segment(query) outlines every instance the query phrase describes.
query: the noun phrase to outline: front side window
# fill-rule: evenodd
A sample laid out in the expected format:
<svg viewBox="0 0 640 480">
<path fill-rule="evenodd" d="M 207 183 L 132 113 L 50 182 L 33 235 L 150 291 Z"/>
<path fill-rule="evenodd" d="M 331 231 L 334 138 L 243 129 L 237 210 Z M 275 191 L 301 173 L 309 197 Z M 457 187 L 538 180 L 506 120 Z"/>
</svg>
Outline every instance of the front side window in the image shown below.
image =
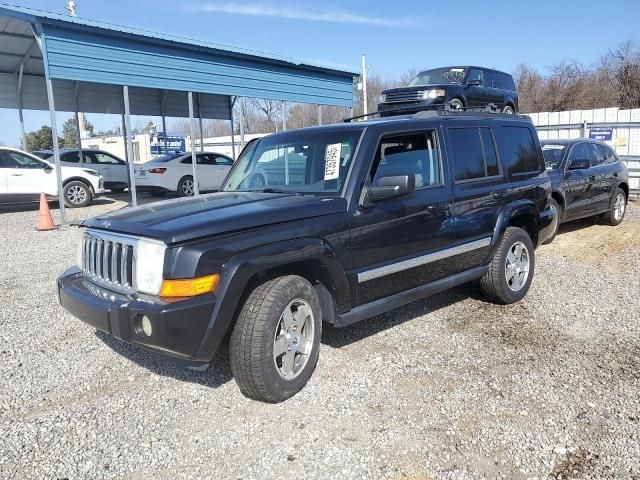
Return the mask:
<svg viewBox="0 0 640 480">
<path fill-rule="evenodd" d="M 499 153 L 503 166 L 508 169 L 511 174 L 538 173 L 545 169 L 539 159 L 537 147 L 530 129 L 526 127 L 501 127 L 496 130 L 496 137 Z"/>
<path fill-rule="evenodd" d="M 489 128 L 481 128 L 474 127 L 470 128 L 452 128 L 448 129 L 452 150 L 455 173 L 455 181 L 462 181 L 496 176 L 500 174 L 500 169 L 494 143 L 493 136 Z"/>
<path fill-rule="evenodd" d="M 441 184 L 440 158 L 437 147 L 435 131 L 410 134 L 396 135 L 383 137 L 378 147 L 371 172 L 372 184 L 377 185 L 381 178 L 392 176 L 403 176 L 407 175 L 414 176 L 416 189 L 418 189 Z"/>
<path fill-rule="evenodd" d="M 590 153 L 587 147 L 587 143 L 582 142 L 574 145 L 571 150 L 568 159 L 569 163 L 576 160 L 585 161 L 590 161 Z"/>
<path fill-rule="evenodd" d="M 469 74 L 469 76 L 467 80 L 467 82 L 474 81 L 480 81 L 481 86 L 484 83 L 483 74 L 482 70 L 476 69 L 472 69 Z"/>
<path fill-rule="evenodd" d="M 79 152 L 67 152 L 61 155 L 61 161 L 69 163 L 79 163 L 80 161 L 80 156 Z"/>
<path fill-rule="evenodd" d="M 49 165 L 30 156 L 17 152 L 4 150 L 6 151 L 0 151 L 0 157 L 5 168 L 47 168 Z"/>
<path fill-rule="evenodd" d="M 332 128 L 320 132 L 294 131 L 264 137 L 243 151 L 241 156 L 236 162 L 223 188 L 224 191 L 279 191 L 297 193 L 335 194 L 341 191 L 351 165 L 357 144 L 362 134 L 363 128 L 336 129 Z"/>
</svg>

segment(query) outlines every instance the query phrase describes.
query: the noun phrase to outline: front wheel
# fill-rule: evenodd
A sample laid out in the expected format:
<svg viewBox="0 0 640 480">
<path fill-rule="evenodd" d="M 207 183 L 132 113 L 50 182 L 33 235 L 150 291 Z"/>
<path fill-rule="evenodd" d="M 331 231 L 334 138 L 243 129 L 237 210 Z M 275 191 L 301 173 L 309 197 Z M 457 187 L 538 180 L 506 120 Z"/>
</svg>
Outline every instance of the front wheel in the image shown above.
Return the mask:
<svg viewBox="0 0 640 480">
<path fill-rule="evenodd" d="M 70 181 L 63 188 L 64 202 L 66 207 L 73 208 L 78 208 L 88 206 L 92 199 L 92 193 L 91 188 L 81 181 Z"/>
<path fill-rule="evenodd" d="M 527 232 L 519 227 L 508 227 L 489 266 L 489 269 L 481 279 L 481 287 L 484 294 L 489 300 L 496 303 L 507 304 L 515 303 L 523 298 L 529 290 L 533 278 L 535 263 L 535 254 L 532 242 Z"/>
<path fill-rule="evenodd" d="M 232 333 L 230 343 L 230 362 L 234 377 L 242 393 L 247 397 L 265 402 L 274 403 L 283 401 L 300 391 L 306 384 L 314 371 L 318 359 L 322 324 L 320 307 L 317 295 L 311 284 L 304 278 L 292 275 L 275 278 L 260 285 L 253 290 L 244 304 Z"/>
<path fill-rule="evenodd" d="M 509 105 L 508 105 L 504 107 L 503 112 L 503 113 L 513 115 L 515 112 L 513 107 Z"/>
<path fill-rule="evenodd" d="M 177 191 L 179 196 L 183 197 L 184 196 L 194 196 L 194 184 L 193 177 L 189 176 L 185 176 L 179 182 Z"/>
<path fill-rule="evenodd" d="M 451 111 L 452 110 L 454 110 L 459 111 L 464 109 L 464 105 L 462 101 L 457 98 L 453 98 L 449 103 Z"/>
<path fill-rule="evenodd" d="M 616 226 L 620 224 L 624 218 L 626 212 L 627 200 L 625 192 L 621 189 L 617 188 L 612 199 L 609 210 L 605 215 L 605 222 L 612 226 Z"/>
</svg>

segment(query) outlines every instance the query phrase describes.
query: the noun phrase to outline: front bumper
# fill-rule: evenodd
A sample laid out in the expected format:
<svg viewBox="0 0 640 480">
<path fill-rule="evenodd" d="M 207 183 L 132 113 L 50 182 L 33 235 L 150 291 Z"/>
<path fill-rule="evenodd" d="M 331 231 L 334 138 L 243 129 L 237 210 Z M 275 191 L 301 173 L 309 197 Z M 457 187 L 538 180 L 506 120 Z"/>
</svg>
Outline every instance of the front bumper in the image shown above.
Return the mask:
<svg viewBox="0 0 640 480">
<path fill-rule="evenodd" d="M 550 206 L 540 213 L 539 219 L 539 223 L 538 246 L 542 245 L 548 238 L 552 235 L 554 227 L 554 221 L 558 214 L 557 210 L 554 207 Z"/>
<path fill-rule="evenodd" d="M 178 359 L 191 366 L 198 366 L 208 363 L 209 359 L 195 358 L 202 341 L 216 303 L 215 294 L 208 294 L 173 303 L 165 303 L 158 300 L 153 301 L 133 295 L 124 295 L 102 288 L 88 281 L 77 267 L 72 267 L 63 273 L 57 280 L 59 302 L 69 313 L 91 326 L 125 342 Z M 143 316 L 147 316 L 152 326 L 152 332 L 149 337 L 142 331 L 141 322 Z"/>
</svg>

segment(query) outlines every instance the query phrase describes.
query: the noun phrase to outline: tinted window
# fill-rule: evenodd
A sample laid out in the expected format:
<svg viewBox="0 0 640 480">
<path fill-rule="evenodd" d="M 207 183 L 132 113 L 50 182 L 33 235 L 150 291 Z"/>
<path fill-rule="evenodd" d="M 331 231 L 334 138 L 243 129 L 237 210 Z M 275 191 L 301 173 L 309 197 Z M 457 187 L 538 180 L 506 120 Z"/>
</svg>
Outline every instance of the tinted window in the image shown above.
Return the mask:
<svg viewBox="0 0 640 480">
<path fill-rule="evenodd" d="M 217 155 L 216 157 L 215 155 L 215 163 L 218 165 L 232 165 L 234 161 L 230 158 L 221 155 Z"/>
<path fill-rule="evenodd" d="M 32 157 L 19 152 L 0 150 L 0 158 L 4 167 L 7 168 L 42 168 L 49 167 L 49 165 Z"/>
<path fill-rule="evenodd" d="M 588 146 L 589 154 L 589 158 L 592 166 L 596 166 L 600 165 L 604 163 L 606 159 L 606 153 L 599 148 L 600 146 L 589 142 Z"/>
<path fill-rule="evenodd" d="M 488 177 L 499 175 L 500 171 L 492 133 L 489 128 L 481 128 L 480 131 L 483 149 L 486 168 L 486 174 Z"/>
<path fill-rule="evenodd" d="M 106 164 L 119 165 L 124 163 L 125 162 L 121 161 L 110 155 L 102 152 L 96 152 L 94 153 L 97 163 L 102 164 Z"/>
<path fill-rule="evenodd" d="M 502 73 L 500 74 L 499 74 L 501 81 L 501 88 L 512 91 L 516 91 L 515 86 L 512 76 L 507 74 Z"/>
<path fill-rule="evenodd" d="M 372 182 L 375 186 L 380 178 L 388 176 L 411 175 L 415 176 L 415 187 L 419 188 L 441 184 L 440 161 L 437 148 L 435 132 L 418 134 L 385 137 L 380 141 L 372 169 Z"/>
<path fill-rule="evenodd" d="M 543 170 L 543 167 L 538 156 L 536 145 L 532 134 L 529 128 L 525 127 L 500 127 L 497 132 L 497 139 L 498 149 L 502 163 L 508 169 L 511 174 L 515 174 L 529 172 L 539 172 Z"/>
<path fill-rule="evenodd" d="M 563 158 L 566 147 L 565 145 L 557 144 L 543 144 L 542 147 L 546 170 L 554 170 L 559 168 Z"/>
<path fill-rule="evenodd" d="M 587 143 L 582 142 L 581 143 L 575 144 L 572 148 L 569 155 L 569 162 L 576 160 L 585 160 L 590 161 L 590 153 L 587 147 Z"/>
<path fill-rule="evenodd" d="M 463 82 L 466 71 L 464 68 L 456 68 L 446 69 L 440 68 L 438 69 L 434 69 L 421 72 L 409 83 L 409 86 L 418 86 L 436 84 L 460 84 Z"/>
<path fill-rule="evenodd" d="M 602 154 L 604 158 L 604 164 L 611 164 L 616 162 L 617 160 L 615 155 L 611 149 L 603 145 L 597 145 L 598 149 L 600 149 Z"/>
<path fill-rule="evenodd" d="M 499 76 L 500 75 L 495 72 L 489 71 L 485 71 L 484 74 L 484 85 L 488 87 L 496 88 L 500 88 Z"/>
<path fill-rule="evenodd" d="M 450 128 L 448 131 L 452 148 L 455 171 L 455 180 L 458 181 L 486 177 L 486 172 L 480 133 L 478 128 Z"/>
<path fill-rule="evenodd" d="M 200 154 L 198 155 L 197 156 L 197 164 L 208 165 L 215 165 L 214 155 L 204 154 Z"/>
<path fill-rule="evenodd" d="M 483 83 L 483 74 L 482 70 L 476 69 L 472 69 L 469 74 L 467 81 L 467 82 L 475 80 L 479 80 Z"/>
<path fill-rule="evenodd" d="M 61 161 L 71 163 L 79 163 L 80 159 L 80 157 L 79 152 L 67 152 L 61 155 Z"/>
</svg>

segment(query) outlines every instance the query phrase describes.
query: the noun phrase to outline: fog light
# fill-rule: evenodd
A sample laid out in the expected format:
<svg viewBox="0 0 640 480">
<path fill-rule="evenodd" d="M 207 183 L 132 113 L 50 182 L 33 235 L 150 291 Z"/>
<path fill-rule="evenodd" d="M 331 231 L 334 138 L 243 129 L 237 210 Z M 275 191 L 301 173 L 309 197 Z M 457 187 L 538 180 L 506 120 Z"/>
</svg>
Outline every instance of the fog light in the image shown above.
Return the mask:
<svg viewBox="0 0 640 480">
<path fill-rule="evenodd" d="M 142 317 L 141 323 L 142 329 L 145 335 L 149 337 L 151 336 L 153 331 L 150 319 L 146 315 Z"/>
</svg>

